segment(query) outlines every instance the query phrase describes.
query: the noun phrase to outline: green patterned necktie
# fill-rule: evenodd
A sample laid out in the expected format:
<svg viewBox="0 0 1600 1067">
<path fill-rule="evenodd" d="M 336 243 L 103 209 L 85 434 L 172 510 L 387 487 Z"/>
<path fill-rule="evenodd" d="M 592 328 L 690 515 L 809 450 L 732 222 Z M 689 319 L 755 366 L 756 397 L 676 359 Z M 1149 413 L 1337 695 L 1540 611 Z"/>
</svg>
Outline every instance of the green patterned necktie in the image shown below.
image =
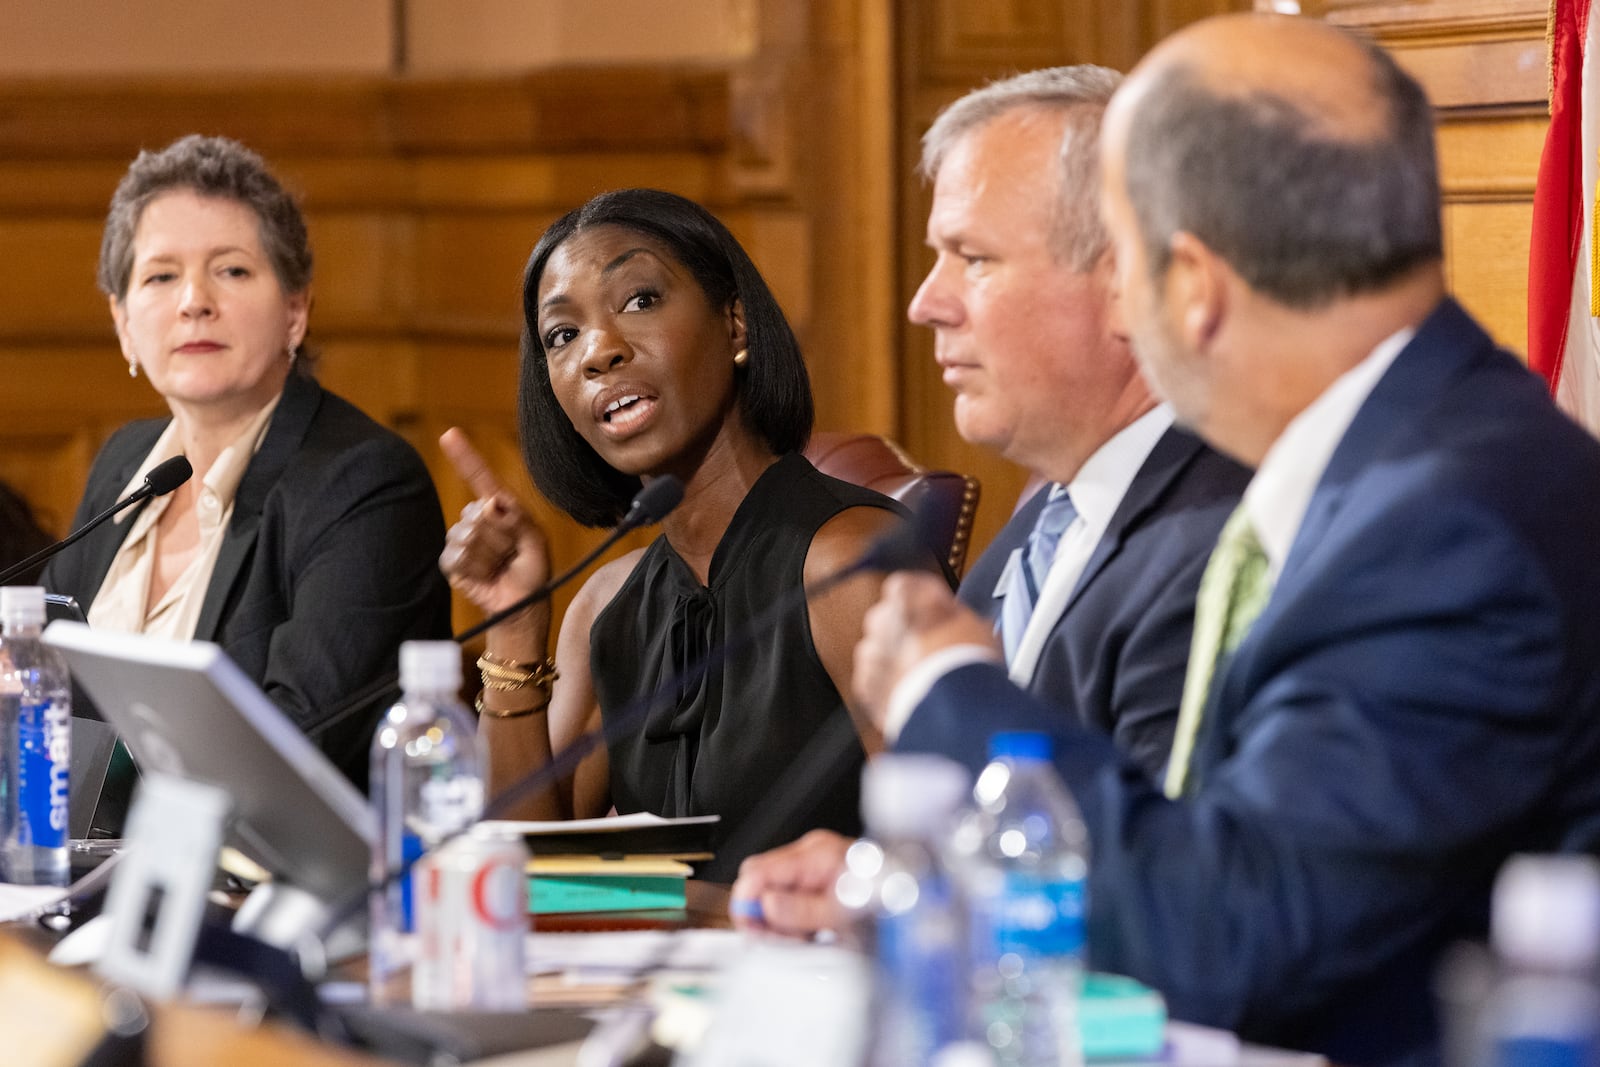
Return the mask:
<svg viewBox="0 0 1600 1067">
<path fill-rule="evenodd" d="M 1164 787 L 1169 798 L 1193 792 L 1196 784 L 1188 770 L 1217 664 L 1240 644 L 1268 600 L 1272 590 L 1268 560 L 1242 503 L 1227 520 L 1202 577 L 1197 596 L 1191 647 L 1174 740 Z"/>
</svg>

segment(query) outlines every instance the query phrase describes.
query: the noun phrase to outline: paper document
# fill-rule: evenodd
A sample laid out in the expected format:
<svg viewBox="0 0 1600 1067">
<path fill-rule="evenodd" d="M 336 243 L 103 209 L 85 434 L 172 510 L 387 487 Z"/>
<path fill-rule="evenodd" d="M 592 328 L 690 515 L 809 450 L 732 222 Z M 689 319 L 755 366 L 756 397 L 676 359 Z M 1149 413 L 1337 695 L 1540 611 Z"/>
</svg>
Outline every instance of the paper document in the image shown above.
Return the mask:
<svg viewBox="0 0 1600 1067">
<path fill-rule="evenodd" d="M 730 930 L 687 929 L 674 931 L 654 930 L 583 933 L 531 933 L 526 943 L 527 970 L 531 974 L 565 973 L 579 980 L 601 978 L 634 978 L 659 970 L 715 970 L 737 957 L 744 945 L 744 935 Z"/>
<path fill-rule="evenodd" d="M 504 832 L 523 835 L 548 834 L 562 834 L 582 832 L 612 832 L 670 826 L 682 826 L 714 823 L 720 821 L 720 816 L 712 815 L 676 818 L 665 818 L 649 813 L 632 814 L 585 819 L 534 821 L 496 820 L 484 821 L 483 826 Z"/>
</svg>

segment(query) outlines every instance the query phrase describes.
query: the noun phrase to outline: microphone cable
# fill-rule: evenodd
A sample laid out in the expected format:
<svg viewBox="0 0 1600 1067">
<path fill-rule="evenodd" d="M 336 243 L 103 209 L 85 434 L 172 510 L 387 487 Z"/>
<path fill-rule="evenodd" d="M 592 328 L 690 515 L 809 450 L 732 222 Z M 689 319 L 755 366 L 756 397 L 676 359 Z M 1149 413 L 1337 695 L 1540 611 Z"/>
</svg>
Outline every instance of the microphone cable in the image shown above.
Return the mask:
<svg viewBox="0 0 1600 1067">
<path fill-rule="evenodd" d="M 522 798 L 543 791 L 574 772 L 583 759 L 601 743 L 629 735 L 664 701 L 743 651 L 790 612 L 864 572 L 924 568 L 938 559 L 927 546 L 925 531 L 931 516 L 920 509 L 875 540 L 858 560 L 813 583 L 791 589 L 745 625 L 738 634 L 653 689 L 633 699 L 597 729 L 583 733 L 547 763 L 529 772 L 490 800 L 477 820 L 444 836 L 421 853 L 390 870 L 380 882 L 371 882 L 361 891 L 333 904 L 319 935 L 324 940 L 359 911 L 370 893 L 380 892 L 408 874 L 419 860 L 471 832 L 476 823 L 495 819 Z M 856 735 L 847 715 L 842 720 L 820 728 L 777 784 L 793 782 L 796 766 L 804 762 L 808 768 L 836 763 Z M 741 829 L 735 833 L 735 841 L 746 836 Z"/>
<path fill-rule="evenodd" d="M 622 520 L 605 538 L 570 567 L 512 604 L 494 613 L 451 638 L 458 646 L 532 606 L 548 598 L 582 572 L 632 530 L 661 521 L 681 501 L 684 491 L 683 483 L 674 476 L 664 475 L 652 479 L 634 498 Z M 355 714 L 369 710 L 372 704 L 398 691 L 398 672 L 390 672 L 358 690 L 339 704 L 330 716 L 306 731 L 307 737 L 314 741 Z"/>
</svg>

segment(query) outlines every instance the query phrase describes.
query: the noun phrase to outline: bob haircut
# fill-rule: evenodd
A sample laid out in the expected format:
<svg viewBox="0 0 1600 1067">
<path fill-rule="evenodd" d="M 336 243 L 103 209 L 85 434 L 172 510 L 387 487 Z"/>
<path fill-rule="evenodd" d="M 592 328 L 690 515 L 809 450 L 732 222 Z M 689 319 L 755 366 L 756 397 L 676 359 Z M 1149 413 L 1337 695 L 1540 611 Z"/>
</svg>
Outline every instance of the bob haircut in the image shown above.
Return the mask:
<svg viewBox="0 0 1600 1067">
<path fill-rule="evenodd" d="M 801 450 L 809 438 L 814 416 L 809 380 L 797 340 L 772 293 L 742 247 L 721 222 L 694 201 L 657 189 L 627 189 L 603 193 L 553 223 L 536 244 L 524 274 L 519 405 L 519 431 L 524 461 L 539 492 L 581 524 L 592 527 L 616 526 L 641 487 L 641 478 L 619 472 L 604 461 L 573 427 L 554 395 L 537 319 L 539 285 L 549 257 L 568 239 L 593 227 L 615 225 L 659 242 L 695 279 L 714 308 L 729 308 L 736 300 L 743 306 L 749 361 L 736 371 L 735 387 L 744 425 L 777 455 Z"/>
</svg>

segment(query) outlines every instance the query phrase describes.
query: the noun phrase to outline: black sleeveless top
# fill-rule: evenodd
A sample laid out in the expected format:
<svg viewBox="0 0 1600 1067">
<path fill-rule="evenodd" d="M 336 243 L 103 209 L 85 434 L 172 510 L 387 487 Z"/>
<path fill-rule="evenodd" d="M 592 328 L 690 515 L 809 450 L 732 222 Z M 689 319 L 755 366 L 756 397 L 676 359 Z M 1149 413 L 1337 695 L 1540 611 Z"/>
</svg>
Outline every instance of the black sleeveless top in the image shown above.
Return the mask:
<svg viewBox="0 0 1600 1067">
<path fill-rule="evenodd" d="M 894 500 L 822 474 L 799 454 L 788 454 L 764 471 L 740 505 L 711 559 L 708 586 L 703 586 L 663 536 L 656 539 L 590 629 L 591 663 L 595 689 L 607 729 L 638 695 L 661 690 L 669 679 L 733 642 L 743 643 L 700 679 L 671 687 L 627 737 L 609 739 L 610 792 L 618 813 L 646 811 L 670 817 L 719 813 L 716 859 L 697 868 L 697 877 L 731 882 L 743 857 L 790 841 L 813 827 L 859 835 L 859 775 L 865 756 L 838 692 L 817 654 L 801 589 L 806 556 L 816 530 L 846 508 L 865 505 L 904 512 Z M 785 774 L 824 726 L 837 757 L 795 779 Z M 789 606 L 780 619 L 751 640 L 745 637 L 753 620 L 782 600 Z M 753 834 L 738 829 L 752 815 L 763 824 Z M 732 836 L 738 856 L 720 846 Z"/>
</svg>

